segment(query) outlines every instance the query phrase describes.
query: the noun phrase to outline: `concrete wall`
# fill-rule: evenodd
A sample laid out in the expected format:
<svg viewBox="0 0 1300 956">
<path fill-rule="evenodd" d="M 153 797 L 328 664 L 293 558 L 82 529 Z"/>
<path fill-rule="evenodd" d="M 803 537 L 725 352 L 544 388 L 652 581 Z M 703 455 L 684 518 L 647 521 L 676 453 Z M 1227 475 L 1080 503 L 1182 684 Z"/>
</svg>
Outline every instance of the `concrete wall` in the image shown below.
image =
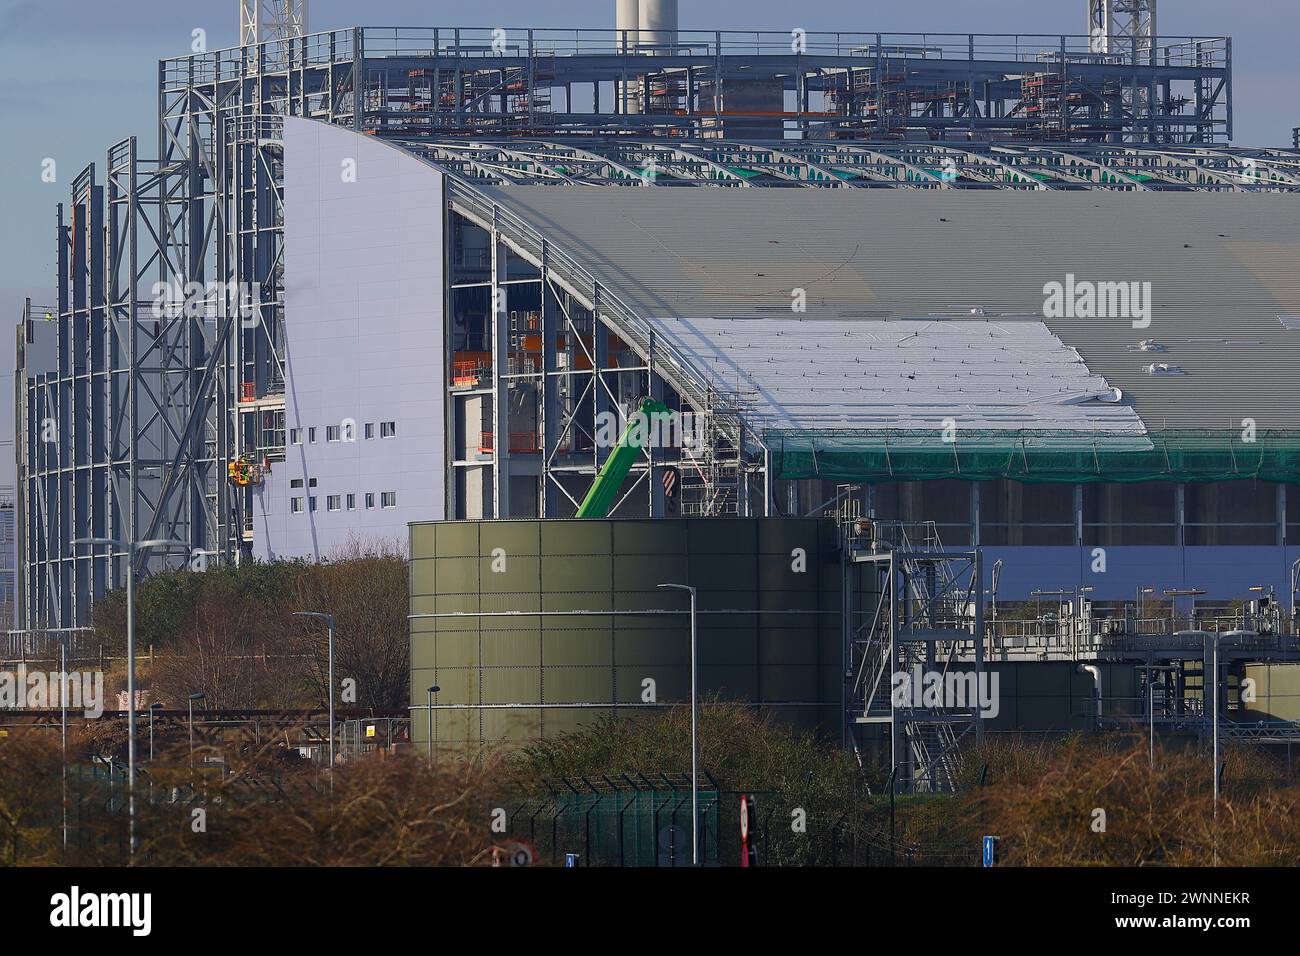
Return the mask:
<svg viewBox="0 0 1300 956">
<path fill-rule="evenodd" d="M 327 558 L 355 541 L 406 546 L 408 522 L 443 518 L 445 465 L 444 248 L 443 175 L 374 138 L 307 120 L 288 118 L 285 125 L 286 434 L 302 429 L 302 444 L 288 443 L 285 463 L 277 463 L 254 497 L 255 554 L 261 558 Z M 380 437 L 384 422 L 395 422 L 396 437 Z M 384 492 L 396 492 L 396 507 L 382 507 Z M 326 441 L 329 426 L 340 426 L 340 441 Z M 328 511 L 329 496 L 340 496 L 340 511 Z M 303 512 L 291 513 L 292 498 L 303 498 Z M 354 495 L 353 510 L 347 509 L 347 495 Z M 306 499 L 317 498 L 314 513 Z"/>
</svg>

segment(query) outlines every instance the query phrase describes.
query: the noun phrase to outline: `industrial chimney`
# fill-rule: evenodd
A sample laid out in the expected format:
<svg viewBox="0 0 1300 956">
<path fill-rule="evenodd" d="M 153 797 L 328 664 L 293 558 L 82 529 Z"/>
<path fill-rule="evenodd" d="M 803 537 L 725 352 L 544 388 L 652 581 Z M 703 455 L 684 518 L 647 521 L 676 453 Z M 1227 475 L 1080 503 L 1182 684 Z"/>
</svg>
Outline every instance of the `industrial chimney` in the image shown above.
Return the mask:
<svg viewBox="0 0 1300 956">
<path fill-rule="evenodd" d="M 671 53 L 677 40 L 678 22 L 678 7 L 677 0 L 639 0 L 639 13 L 638 20 L 639 30 L 638 43 L 643 53 L 654 54 Z"/>
<path fill-rule="evenodd" d="M 616 0 L 616 26 L 617 36 L 616 41 L 619 51 L 635 51 L 637 44 L 637 40 L 639 24 L 639 0 Z"/>
</svg>

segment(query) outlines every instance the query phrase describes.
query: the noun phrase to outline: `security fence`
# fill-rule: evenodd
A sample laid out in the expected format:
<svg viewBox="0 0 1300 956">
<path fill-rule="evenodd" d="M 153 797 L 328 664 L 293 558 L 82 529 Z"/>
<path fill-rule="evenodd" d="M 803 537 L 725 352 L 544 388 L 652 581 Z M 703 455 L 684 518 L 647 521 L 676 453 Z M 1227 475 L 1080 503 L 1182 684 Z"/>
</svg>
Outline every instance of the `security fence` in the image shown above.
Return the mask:
<svg viewBox="0 0 1300 956">
<path fill-rule="evenodd" d="M 561 866 L 667 867 L 692 866 L 691 795 L 689 774 L 635 774 L 548 780 L 545 791 L 491 811 L 505 810 L 505 833 L 496 836 L 503 860 L 526 859 L 539 864 Z M 757 866 L 978 866 L 979 847 L 911 839 L 906 836 L 909 806 L 900 806 L 894 819 L 887 796 L 851 801 L 857 807 L 834 815 L 821 812 L 801 816 L 772 794 L 719 790 L 712 778 L 702 779 L 699 797 L 700 866 L 740 866 L 743 851 L 740 821 L 742 795 L 757 807 L 748 839 Z"/>
</svg>

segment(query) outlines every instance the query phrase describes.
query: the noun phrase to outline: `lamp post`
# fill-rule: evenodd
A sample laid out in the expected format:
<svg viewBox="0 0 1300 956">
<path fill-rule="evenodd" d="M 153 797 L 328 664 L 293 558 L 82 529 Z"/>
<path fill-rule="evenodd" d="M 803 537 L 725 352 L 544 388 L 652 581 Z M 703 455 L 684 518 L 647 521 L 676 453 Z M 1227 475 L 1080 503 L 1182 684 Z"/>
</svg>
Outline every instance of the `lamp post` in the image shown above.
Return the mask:
<svg viewBox="0 0 1300 956">
<path fill-rule="evenodd" d="M 135 566 L 138 553 L 152 549 L 181 547 L 188 552 L 191 548 L 188 543 L 173 539 L 157 539 L 125 542 L 116 538 L 102 537 L 85 537 L 71 540 L 71 545 L 100 546 L 119 549 L 127 554 L 126 579 L 127 605 L 128 782 L 129 854 L 134 857 L 136 846 L 135 824 L 136 820 L 135 787 L 136 757 L 136 679 L 135 652 L 136 648 L 135 605 Z"/>
<path fill-rule="evenodd" d="M 1212 637 L 1213 707 L 1212 723 L 1214 778 L 1214 813 L 1217 821 L 1220 792 L 1219 773 L 1219 711 L 1220 707 L 1219 692 L 1220 679 L 1219 662 L 1219 632 L 1214 632 Z"/>
<path fill-rule="evenodd" d="M 691 789 L 692 811 L 692 861 L 694 866 L 699 866 L 698 816 L 699 812 L 698 775 L 698 707 L 697 684 L 697 589 L 693 586 L 669 583 L 658 584 L 658 588 L 686 591 L 690 596 L 691 692 Z"/>
<path fill-rule="evenodd" d="M 193 758 L 194 752 L 194 737 L 193 706 L 196 701 L 202 701 L 206 699 L 204 692 L 197 692 L 189 695 L 187 699 L 189 714 L 189 750 L 190 754 L 189 758 L 190 768 L 193 772 L 194 764 Z"/>
<path fill-rule="evenodd" d="M 433 718 L 433 695 L 440 691 L 439 685 L 432 685 L 427 689 L 428 699 L 427 710 L 428 732 L 429 758 L 429 765 L 432 769 L 434 762 L 434 755 L 433 751 L 434 745 Z"/>
<path fill-rule="evenodd" d="M 991 584 L 991 627 L 992 635 L 996 640 L 997 634 L 997 600 L 1001 575 L 1004 564 L 1003 559 L 999 558 L 994 563 L 992 567 Z M 992 642 L 988 645 L 992 649 Z"/>
<path fill-rule="evenodd" d="M 67 643 L 71 636 L 67 633 L 60 635 L 60 681 L 59 688 L 61 719 L 62 781 L 61 811 L 62 815 L 62 835 L 64 859 L 65 861 L 68 843 L 67 766 L 67 706 L 68 686 L 67 663 Z"/>
<path fill-rule="evenodd" d="M 335 763 L 335 719 L 334 688 L 335 684 L 334 657 L 334 619 L 332 613 L 308 611 L 295 611 L 292 616 L 324 620 L 327 627 L 328 691 L 329 746 L 328 751 L 330 774 L 330 786 L 333 787 L 333 771 Z"/>
</svg>

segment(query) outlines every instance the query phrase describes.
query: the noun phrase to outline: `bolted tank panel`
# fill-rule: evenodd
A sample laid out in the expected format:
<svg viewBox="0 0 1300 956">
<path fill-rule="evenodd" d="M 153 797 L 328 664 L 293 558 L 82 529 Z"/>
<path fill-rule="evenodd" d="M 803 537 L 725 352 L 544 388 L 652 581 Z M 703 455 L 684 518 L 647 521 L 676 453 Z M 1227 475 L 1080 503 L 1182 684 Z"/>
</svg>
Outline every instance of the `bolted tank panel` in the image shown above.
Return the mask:
<svg viewBox="0 0 1300 956">
<path fill-rule="evenodd" d="M 454 747 L 567 733 L 605 714 L 646 712 L 688 701 L 690 685 L 689 594 L 657 587 L 666 582 L 697 587 L 699 692 L 748 701 L 777 718 L 800 726 L 839 731 L 842 687 L 841 572 L 835 524 L 819 519 L 703 519 L 440 522 L 411 525 L 411 697 L 414 739 L 423 748 L 429 741 L 428 687 L 439 686 L 432 712 L 435 744 Z"/>
</svg>

